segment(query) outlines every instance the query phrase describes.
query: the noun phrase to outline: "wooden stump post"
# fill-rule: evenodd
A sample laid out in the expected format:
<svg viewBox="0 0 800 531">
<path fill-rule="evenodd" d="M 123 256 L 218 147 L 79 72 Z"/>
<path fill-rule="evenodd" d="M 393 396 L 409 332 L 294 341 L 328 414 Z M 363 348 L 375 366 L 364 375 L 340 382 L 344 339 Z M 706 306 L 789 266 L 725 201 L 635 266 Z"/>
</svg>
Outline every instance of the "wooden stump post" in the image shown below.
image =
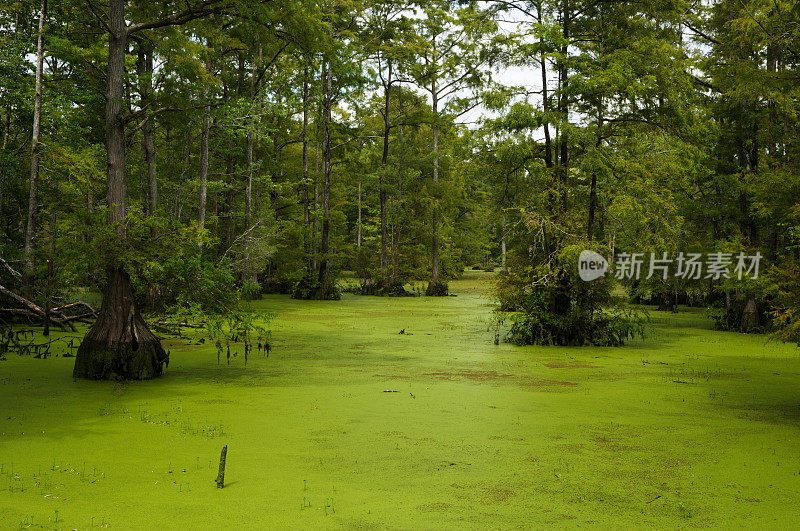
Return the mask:
<svg viewBox="0 0 800 531">
<path fill-rule="evenodd" d="M 218 475 L 215 481 L 218 488 L 224 488 L 224 482 L 226 459 L 227 449 L 227 445 L 224 445 L 222 449 L 220 458 Z"/>
</svg>

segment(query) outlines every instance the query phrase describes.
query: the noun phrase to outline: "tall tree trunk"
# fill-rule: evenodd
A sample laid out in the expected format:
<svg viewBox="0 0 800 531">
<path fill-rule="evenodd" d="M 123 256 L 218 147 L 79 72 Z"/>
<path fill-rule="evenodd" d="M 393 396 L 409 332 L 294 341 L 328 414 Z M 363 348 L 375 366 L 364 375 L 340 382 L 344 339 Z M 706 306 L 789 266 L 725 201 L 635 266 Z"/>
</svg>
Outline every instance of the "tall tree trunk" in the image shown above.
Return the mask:
<svg viewBox="0 0 800 531">
<path fill-rule="evenodd" d="M 545 115 L 545 120 L 543 125 L 545 140 L 545 164 L 546 168 L 553 168 L 552 139 L 551 141 L 549 122 L 550 102 L 548 93 L 547 64 L 543 45 L 540 53 L 539 60 L 541 72 L 542 88 L 542 96 L 543 108 Z M 537 4 L 537 19 L 539 24 L 543 23 L 542 3 L 540 0 Z"/>
<path fill-rule="evenodd" d="M 362 236 L 362 184 L 361 177 L 359 174 L 358 187 L 358 194 L 357 201 L 358 213 L 356 237 L 356 245 L 358 250 L 362 249 L 361 248 Z"/>
<path fill-rule="evenodd" d="M 558 173 L 562 190 L 561 204 L 562 212 L 566 212 L 568 208 L 567 188 L 569 156 L 568 144 L 569 104 L 568 98 L 569 76 L 567 61 L 569 51 L 570 25 L 570 14 L 567 0 L 562 0 L 562 31 L 563 43 L 561 47 L 561 56 L 558 61 L 559 82 L 558 93 L 558 108 L 561 121 L 559 144 Z"/>
<path fill-rule="evenodd" d="M 141 104 L 144 116 L 141 128 L 142 132 L 141 145 L 144 163 L 144 212 L 146 216 L 154 216 L 156 212 L 157 200 L 157 172 L 155 146 L 153 136 L 153 116 L 151 107 L 152 103 L 151 98 L 153 66 L 153 44 L 144 39 L 139 42 L 136 66 Z M 146 288 L 146 306 L 153 308 L 160 307 L 163 291 L 159 283 L 154 283 Z M 156 227 L 151 226 L 151 236 L 156 237 Z"/>
<path fill-rule="evenodd" d="M 591 178 L 587 222 L 587 237 L 590 242 L 593 241 L 595 229 L 595 218 L 597 206 L 597 173 L 593 170 Z M 595 147 L 596 151 L 601 147 L 603 138 L 604 114 L 604 98 L 600 94 L 597 109 L 597 129 Z M 606 33 L 603 7 L 601 4 L 600 9 L 600 40 L 599 45 L 600 49 L 599 54 L 601 61 L 605 56 L 605 51 L 604 40 Z M 665 290 L 667 297 L 671 297 L 669 290 Z"/>
<path fill-rule="evenodd" d="M 507 271 L 506 262 L 507 253 L 506 238 L 506 214 L 504 209 L 501 216 L 501 265 L 502 271 Z"/>
<path fill-rule="evenodd" d="M 397 179 L 397 190 L 392 242 L 392 283 L 397 282 L 398 278 L 399 255 L 401 222 L 400 213 L 402 206 L 403 176 L 404 155 L 405 151 L 404 140 L 404 131 L 402 122 L 399 127 L 400 139 L 398 156 Z M 402 98 L 402 86 L 398 90 L 398 109 L 400 114 L 403 115 Z"/>
<path fill-rule="evenodd" d="M 324 69 L 323 74 L 324 85 L 323 132 L 322 166 L 323 164 L 322 201 L 322 216 L 320 250 L 321 254 L 318 277 L 318 282 L 316 298 L 321 299 L 328 299 L 331 295 L 329 268 L 329 246 L 330 218 L 329 214 L 330 198 L 331 156 L 331 133 L 330 129 L 333 100 L 331 63 L 327 63 Z"/>
<path fill-rule="evenodd" d="M 562 56 L 559 61 L 559 76 L 560 80 L 559 95 L 559 112 L 563 121 L 563 125 L 561 128 L 560 151 L 560 163 L 566 178 L 566 169 L 569 161 L 568 154 L 568 142 L 567 125 L 569 121 L 569 109 L 568 98 L 569 76 L 567 64 L 568 50 L 568 45 L 570 34 L 570 16 L 567 6 L 567 1 L 563 0 L 562 32 L 564 41 L 561 51 Z"/>
<path fill-rule="evenodd" d="M 6 231 L 5 230 L 6 220 L 4 214 L 4 185 L 6 182 L 6 169 L 4 164 L 0 169 L 0 234 L 5 235 Z M 7 149 L 10 132 L 10 108 L 6 106 L 3 122 L 3 137 L 2 148 L 4 152 Z"/>
<path fill-rule="evenodd" d="M 590 242 L 594 240 L 595 218 L 597 206 L 597 175 L 594 170 L 591 177 L 588 209 L 587 230 L 587 237 Z M 601 96 L 598 111 L 598 128 L 595 148 L 599 149 L 602 142 L 602 132 L 604 117 L 602 105 L 603 100 Z"/>
<path fill-rule="evenodd" d="M 244 258 L 243 281 L 255 281 L 255 276 L 252 269 L 251 258 L 251 236 L 250 231 L 252 224 L 253 198 L 253 154 L 255 137 L 254 135 L 255 119 L 251 118 L 250 128 L 247 134 L 246 154 L 247 168 L 247 179 L 245 195 L 245 225 L 244 248 Z M 256 59 L 254 56 L 250 82 L 250 98 L 254 101 L 256 94 Z"/>
<path fill-rule="evenodd" d="M 234 171 L 234 159 L 232 155 L 228 155 L 226 159 L 226 175 L 227 187 L 223 194 L 222 215 L 224 222 L 221 231 L 222 251 L 225 252 L 232 245 L 234 238 L 235 227 L 233 211 L 235 198 L 234 179 L 233 173 Z"/>
<path fill-rule="evenodd" d="M 146 213 L 151 216 L 155 215 L 158 197 L 157 172 L 157 167 L 155 147 L 153 135 L 151 104 L 150 98 L 152 87 L 153 61 L 153 54 L 152 45 L 144 44 L 143 40 L 138 49 L 137 72 L 139 79 L 139 91 L 145 115 L 142 125 L 142 137 L 141 144 L 145 166 L 146 198 Z"/>
<path fill-rule="evenodd" d="M 304 217 L 304 248 L 306 263 L 306 278 L 310 279 L 313 271 L 312 254 L 313 244 L 312 246 L 313 232 L 311 229 L 310 213 L 309 178 L 308 130 L 309 96 L 309 70 L 307 65 L 304 69 L 303 86 L 303 118 L 302 141 L 303 177 L 303 195 Z"/>
<path fill-rule="evenodd" d="M 317 223 L 319 207 L 319 185 L 318 183 L 320 175 L 320 145 L 317 141 L 315 148 L 316 155 L 315 168 L 314 195 L 313 211 L 314 215 L 312 219 L 312 246 L 313 250 L 312 255 L 312 270 L 316 278 L 318 271 L 318 256 L 319 252 L 318 229 L 318 223 Z"/>
<path fill-rule="evenodd" d="M 123 112 L 125 57 L 127 46 L 127 33 L 124 16 L 124 0 L 110 0 L 109 9 L 109 52 L 106 97 L 105 115 L 107 164 L 107 186 L 108 222 L 115 226 L 117 234 L 124 234 L 125 230 L 123 223 L 126 213 L 125 147 L 125 122 Z"/>
<path fill-rule="evenodd" d="M 104 379 L 114 378 L 135 379 L 147 379 L 161 374 L 164 363 L 168 363 L 168 358 L 158 339 L 150 331 L 142 318 L 133 296 L 129 277 L 120 264 L 111 264 L 108 269 L 107 284 L 98 318 L 82 341 L 77 351 L 73 376 L 77 378 Z M 124 12 L 125 0 L 109 0 L 109 51 L 105 110 L 109 223 L 114 226 L 118 235 L 124 235 L 125 201 L 125 125 L 122 102 L 124 90 L 125 56 L 127 45 L 127 31 Z"/>
<path fill-rule="evenodd" d="M 225 176 L 226 187 L 223 193 L 220 208 L 220 215 L 221 223 L 219 228 L 220 238 L 220 256 L 226 252 L 232 244 L 233 240 L 232 232 L 231 228 L 232 224 L 234 191 L 234 157 L 232 153 L 233 147 L 233 138 L 230 134 L 227 141 Z M 224 102 L 227 104 L 229 100 L 229 86 L 224 84 L 223 94 Z"/>
<path fill-rule="evenodd" d="M 208 101 L 209 93 L 208 88 L 204 86 L 204 96 L 207 101 L 203 113 L 200 144 L 200 162 L 198 220 L 198 228 L 200 232 L 204 229 L 206 216 L 207 190 L 207 183 L 209 168 L 209 147 L 210 125 L 210 102 Z M 202 248 L 202 238 L 198 239 L 198 245 Z"/>
<path fill-rule="evenodd" d="M 245 190 L 245 199 L 244 246 L 244 265 L 242 273 L 242 277 L 243 281 L 250 279 L 250 230 L 252 222 L 253 159 L 254 132 L 250 131 L 247 133 L 246 150 L 247 178 Z"/>
<path fill-rule="evenodd" d="M 182 199 L 181 194 L 185 179 L 185 175 L 191 165 L 192 126 L 190 124 L 186 130 L 184 144 L 184 161 L 178 180 L 175 192 L 174 215 L 173 220 L 179 222 L 180 222 L 182 209 Z"/>
<path fill-rule="evenodd" d="M 433 179 L 434 201 L 432 220 L 432 255 L 431 278 L 429 286 L 438 284 L 439 270 L 439 204 L 438 189 L 440 160 L 439 155 L 439 137 L 438 114 L 438 94 L 435 79 L 432 83 L 432 108 L 433 116 L 435 121 L 433 129 L 433 149 L 434 153 L 433 168 Z"/>
<path fill-rule="evenodd" d="M 381 162 L 381 170 L 379 178 L 380 224 L 381 230 L 380 263 L 383 282 L 387 282 L 387 269 L 388 265 L 387 256 L 387 243 L 388 239 L 387 228 L 387 193 L 386 186 L 387 169 L 389 149 L 390 125 L 390 92 L 392 81 L 392 62 L 388 61 L 388 74 L 384 84 L 384 103 L 383 116 L 384 120 L 383 137 L 383 146 Z"/>
<path fill-rule="evenodd" d="M 34 271 L 33 247 L 36 230 L 35 225 L 38 208 L 38 192 L 39 178 L 40 132 L 42 105 L 42 85 L 44 48 L 43 43 L 43 35 L 47 12 L 47 0 L 42 0 L 40 10 L 38 29 L 36 64 L 33 128 L 31 155 L 30 181 L 27 222 L 23 252 L 24 256 L 26 275 L 26 283 L 30 288 Z"/>
<path fill-rule="evenodd" d="M 56 210 L 51 206 L 50 213 L 50 222 L 49 239 L 47 265 L 47 284 L 45 314 L 45 321 L 43 333 L 44 336 L 49 336 L 49 331 L 51 314 L 52 298 L 54 276 L 53 263 L 55 252 L 56 222 Z"/>
</svg>

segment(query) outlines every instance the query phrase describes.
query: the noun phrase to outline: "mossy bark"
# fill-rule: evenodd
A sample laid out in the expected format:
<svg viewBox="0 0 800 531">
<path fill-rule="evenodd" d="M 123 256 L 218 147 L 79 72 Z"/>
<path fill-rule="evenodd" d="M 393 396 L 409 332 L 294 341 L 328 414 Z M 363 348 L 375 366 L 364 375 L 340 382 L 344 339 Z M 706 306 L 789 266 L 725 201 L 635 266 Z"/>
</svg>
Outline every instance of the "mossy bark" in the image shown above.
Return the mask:
<svg viewBox="0 0 800 531">
<path fill-rule="evenodd" d="M 435 279 L 431 279 L 427 287 L 425 292 L 426 296 L 442 296 L 440 297 L 448 296 L 449 291 L 447 283 Z"/>
<path fill-rule="evenodd" d="M 221 451 L 221 453 L 217 478 L 214 480 L 218 488 L 224 488 L 224 482 L 226 462 L 227 449 L 227 445 L 224 445 Z"/>
<path fill-rule="evenodd" d="M 139 380 L 148 379 L 158 376 L 162 373 L 164 364 L 168 364 L 168 356 L 162 347 L 160 341 L 149 329 L 141 315 L 133 297 L 129 275 L 120 267 L 110 269 L 108 282 L 98 318 L 85 337 L 77 351 L 73 376 L 77 378 L 93 379 L 97 380 L 122 378 Z"/>
<path fill-rule="evenodd" d="M 758 329 L 759 323 L 759 315 L 758 308 L 754 296 L 749 296 L 746 300 L 742 312 L 740 327 L 740 331 L 743 333 L 749 333 Z"/>
<path fill-rule="evenodd" d="M 658 295 L 658 311 L 676 312 L 676 297 L 671 292 L 664 291 Z"/>
</svg>

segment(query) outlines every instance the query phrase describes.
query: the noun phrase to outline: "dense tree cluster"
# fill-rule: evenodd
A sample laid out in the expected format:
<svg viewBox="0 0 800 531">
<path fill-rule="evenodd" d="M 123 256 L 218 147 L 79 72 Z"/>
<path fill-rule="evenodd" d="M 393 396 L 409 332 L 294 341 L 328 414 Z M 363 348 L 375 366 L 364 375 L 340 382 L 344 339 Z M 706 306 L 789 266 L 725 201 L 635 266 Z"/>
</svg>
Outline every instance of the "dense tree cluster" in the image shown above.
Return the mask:
<svg viewBox="0 0 800 531">
<path fill-rule="evenodd" d="M 501 299 L 508 310 L 524 310 L 513 338 L 521 342 L 619 344 L 636 326 L 604 308 L 614 287 L 611 281 L 590 287 L 566 272 L 564 259 L 577 248 L 599 246 L 610 253 L 761 252 L 765 260 L 759 281 L 720 278 L 698 283 L 658 277 L 627 283 L 633 295 L 671 309 L 679 300 L 717 304 L 720 325 L 747 331 L 778 323 L 787 339 L 798 339 L 797 272 L 800 232 L 800 161 L 798 157 L 800 10 L 795 2 L 756 0 L 613 2 L 602 0 L 415 1 L 411 0 L 199 0 L 171 2 L 17 0 L 0 5 L 0 276 L 39 301 L 80 286 L 99 287 L 131 316 L 127 324 L 92 329 L 98 344 L 153 342 L 139 312 L 192 306 L 216 312 L 231 307 L 237 288 L 247 298 L 278 290 L 300 298 L 335 299 L 341 270 L 355 270 L 363 293 L 401 295 L 408 280 L 427 280 L 429 295 L 447 294 L 447 282 L 466 267 L 502 266 Z M 526 86 L 501 86 L 496 73 L 508 68 L 529 73 Z M 157 374 L 164 357 L 156 344 L 152 357 L 138 376 Z M 519 323 L 560 322 L 562 336 Z M 479 108 L 489 118 L 465 125 Z"/>
<path fill-rule="evenodd" d="M 614 344 L 619 334 L 585 334 L 587 308 L 601 325 L 618 314 L 600 311 L 613 286 L 601 295 L 575 275 L 576 264 L 564 275 L 563 255 L 572 245 L 588 249 L 598 243 L 606 247 L 609 260 L 623 253 L 674 257 L 684 253 L 721 253 L 734 259 L 729 274 L 687 280 L 675 274 L 649 276 L 646 263 L 640 278 L 623 281 L 636 299 L 656 302 L 661 309 L 672 309 L 678 301 L 715 306 L 714 316 L 721 328 L 761 332 L 778 322 L 786 338 L 797 338 L 796 289 L 800 188 L 798 149 L 798 45 L 800 41 L 800 10 L 794 2 L 608 2 L 591 0 L 555 2 L 501 2 L 503 10 L 522 22 L 525 43 L 511 59 L 521 66 L 535 65 L 542 74 L 540 89 L 531 99 L 496 102 L 502 116 L 488 123 L 480 153 L 485 175 L 493 175 L 495 211 L 500 211 L 509 249 L 510 270 L 502 284 L 501 299 L 511 309 L 523 309 L 526 323 L 582 321 L 584 326 L 570 326 L 558 343 Z M 762 254 L 761 275 L 756 280 L 733 274 L 738 254 Z M 552 333 L 538 333 L 517 323 L 511 338 L 527 337 L 529 342 L 553 342 Z M 624 333 L 635 331 L 635 318 L 620 326 Z M 558 303 L 564 293 L 571 294 L 571 304 Z"/>
</svg>

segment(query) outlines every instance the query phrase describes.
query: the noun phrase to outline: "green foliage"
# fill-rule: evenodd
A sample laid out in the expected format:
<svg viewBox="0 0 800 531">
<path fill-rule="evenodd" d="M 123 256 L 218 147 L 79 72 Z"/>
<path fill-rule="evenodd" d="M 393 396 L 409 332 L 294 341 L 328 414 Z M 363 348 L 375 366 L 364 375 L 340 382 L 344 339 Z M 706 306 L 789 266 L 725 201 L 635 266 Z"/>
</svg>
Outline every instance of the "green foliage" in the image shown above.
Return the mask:
<svg viewBox="0 0 800 531">
<path fill-rule="evenodd" d="M 439 282 L 431 281 L 426 288 L 425 293 L 426 296 L 437 297 L 441 297 L 448 296 L 449 290 L 447 283 L 443 282 Z"/>
<path fill-rule="evenodd" d="M 604 277 L 590 282 L 582 281 L 578 275 L 578 256 L 583 249 L 591 249 L 600 252 L 609 251 L 598 245 L 573 244 L 565 246 L 541 264 L 515 268 L 499 276 L 497 289 L 502 311 L 513 311 L 511 327 L 504 340 L 519 345 L 528 344 L 574 346 L 592 345 L 601 346 L 621 346 L 629 339 L 643 335 L 644 316 L 638 311 L 624 305 L 621 299 L 612 295 L 614 284 L 610 278 Z"/>
<path fill-rule="evenodd" d="M 190 320 L 194 322 L 203 322 L 206 336 L 215 347 L 219 356 L 224 346 L 229 348 L 232 343 L 242 342 L 249 345 L 254 342 L 264 345 L 269 345 L 271 338 L 271 333 L 266 326 L 275 315 L 267 312 L 257 312 L 240 309 L 239 310 L 220 314 L 207 314 L 201 311 L 190 313 Z"/>
<path fill-rule="evenodd" d="M 800 266 L 796 263 L 788 263 L 780 267 L 774 268 L 767 274 L 774 285 L 774 298 L 772 302 L 773 314 L 777 329 L 776 334 L 781 340 L 794 342 L 800 345 Z"/>
<path fill-rule="evenodd" d="M 291 297 L 295 299 L 307 300 L 311 300 L 315 299 L 320 300 L 339 300 L 341 297 L 341 293 L 337 285 L 333 284 L 328 286 L 327 292 L 322 293 L 320 292 L 319 283 L 315 281 L 310 281 L 304 278 L 296 283 L 292 290 Z"/>
<path fill-rule="evenodd" d="M 208 18 L 131 33 L 125 76 L 127 236 L 121 237 L 105 225 L 105 86 L 109 37 L 83 28 L 96 26 L 95 14 L 71 0 L 50 5 L 46 27 L 41 166 L 31 297 L 43 301 L 48 257 L 54 255 L 56 296 L 67 296 L 74 288 L 101 287 L 107 266 L 122 262 L 131 273 L 143 308 L 153 312 L 197 307 L 208 313 L 224 312 L 261 291 L 291 293 L 300 298 L 336 298 L 335 278 L 342 267 L 357 271 L 362 293 L 402 295 L 404 282 L 430 279 L 436 221 L 441 281 L 428 289 L 444 295 L 443 283 L 458 277 L 464 267 L 507 265 L 501 308 L 542 308 L 564 295 L 582 309 L 581 298 L 595 299 L 602 317 L 605 294 L 555 274 L 560 254 L 584 237 L 619 252 L 670 253 L 728 248 L 758 250 L 780 271 L 789 271 L 800 257 L 800 191 L 797 62 L 799 10 L 790 2 L 720 0 L 712 3 L 640 2 L 429 2 L 424 5 L 402 0 L 234 3 Z M 0 4 L 0 256 L 20 270 L 26 219 L 34 86 L 32 56 L 36 41 L 38 2 L 25 1 Z M 793 282 L 783 277 L 766 287 L 653 279 L 624 285 L 640 300 L 732 304 L 715 310 L 722 327 L 739 330 L 743 303 L 754 296 L 762 316 L 773 310 L 784 331 L 793 328 Z M 204 229 L 197 232 L 201 140 L 205 115 L 210 119 Z M 543 68 L 548 90 L 498 85 L 492 75 L 506 67 L 520 69 L 539 83 Z M 126 21 L 136 24 L 166 16 L 165 6 L 125 2 Z M 529 340 L 555 341 L 542 331 L 581 326 L 562 317 L 551 323 L 539 313 Z M 148 170 L 154 169 L 159 201 L 149 212 Z M 148 164 L 144 118 L 148 117 L 156 166 Z M 317 286 L 323 260 L 331 279 L 326 293 Z M 329 244 L 323 257 L 321 239 L 322 218 L 329 220 Z M 492 112 L 492 117 L 475 124 L 476 104 Z M 514 32 L 500 31 L 499 22 L 512 13 Z M 139 64 L 151 52 L 157 69 L 150 73 Z M 330 161 L 330 190 L 323 201 L 323 176 Z M 534 281 L 548 287 L 538 300 L 529 287 Z M 578 332 L 577 343 L 605 332 Z"/>
<path fill-rule="evenodd" d="M 191 226 L 177 227 L 167 221 L 156 218 L 142 218 L 132 213 L 126 219 L 127 231 L 122 236 L 112 227 L 104 225 L 97 228 L 97 234 L 92 246 L 95 255 L 103 257 L 101 264 L 123 264 L 131 276 L 135 292 L 140 298 L 140 306 L 148 311 L 175 313 L 180 308 L 195 308 L 207 313 L 224 313 L 237 305 L 237 295 L 233 275 L 225 260 L 216 262 L 203 251 L 196 228 Z"/>
<path fill-rule="evenodd" d="M 243 284 L 240 290 L 241 295 L 242 299 L 248 301 L 257 300 L 262 298 L 262 286 L 256 281 L 248 279 Z"/>
</svg>

